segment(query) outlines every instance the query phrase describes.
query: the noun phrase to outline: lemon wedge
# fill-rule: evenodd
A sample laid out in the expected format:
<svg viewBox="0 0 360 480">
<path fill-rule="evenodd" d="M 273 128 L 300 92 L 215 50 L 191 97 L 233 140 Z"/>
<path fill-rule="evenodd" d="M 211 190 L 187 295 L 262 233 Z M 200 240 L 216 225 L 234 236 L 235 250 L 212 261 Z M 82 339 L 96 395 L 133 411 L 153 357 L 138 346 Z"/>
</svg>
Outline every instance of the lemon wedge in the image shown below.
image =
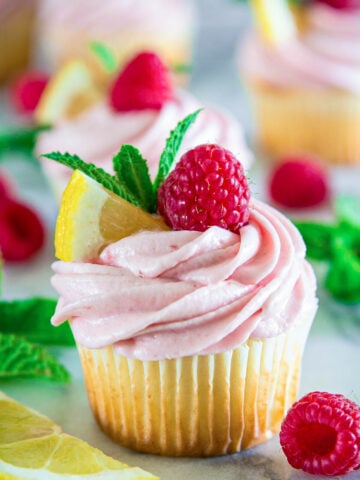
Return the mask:
<svg viewBox="0 0 360 480">
<path fill-rule="evenodd" d="M 56 121 L 62 118 L 70 118 L 74 117 L 98 101 L 101 97 L 101 92 L 97 86 L 91 70 L 82 60 L 70 60 L 61 67 L 53 76 L 46 87 L 42 95 L 35 112 L 35 120 L 40 124 L 52 124 Z"/>
<path fill-rule="evenodd" d="M 268 43 L 277 44 L 283 43 L 296 36 L 297 30 L 296 23 L 292 11 L 289 6 L 287 0 L 250 0 L 250 4 L 252 9 L 256 25 L 263 37 Z"/>
<path fill-rule="evenodd" d="M 88 480 L 96 479 L 109 480 L 143 480 L 147 479 L 158 480 L 158 478 L 138 467 L 131 467 L 112 458 L 78 438 L 63 433 L 60 427 L 46 417 L 8 397 L 0 391 L 0 480 L 9 480 L 15 478 L 35 480 L 62 480 L 66 478 Z"/>
<path fill-rule="evenodd" d="M 63 194 L 56 225 L 55 234 L 55 256 L 64 261 L 89 261 L 97 257 L 102 249 L 108 244 L 141 230 L 168 230 L 169 228 L 160 217 L 152 215 L 129 203 L 105 188 L 78 170 L 75 170 Z"/>
</svg>

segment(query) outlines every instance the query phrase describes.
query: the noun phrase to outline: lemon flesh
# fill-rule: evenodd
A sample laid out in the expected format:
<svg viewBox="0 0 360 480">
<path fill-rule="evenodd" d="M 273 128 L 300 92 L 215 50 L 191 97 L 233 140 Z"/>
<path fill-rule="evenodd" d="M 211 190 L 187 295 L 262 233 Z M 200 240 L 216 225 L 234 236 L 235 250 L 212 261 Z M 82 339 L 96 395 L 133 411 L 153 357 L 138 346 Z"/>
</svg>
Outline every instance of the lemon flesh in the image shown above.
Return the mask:
<svg viewBox="0 0 360 480">
<path fill-rule="evenodd" d="M 53 76 L 46 87 L 40 99 L 34 115 L 37 122 L 41 124 L 53 124 L 60 119 L 65 118 L 72 118 L 79 114 L 100 100 L 102 95 L 95 82 L 91 71 L 85 63 L 80 60 L 70 60 L 61 67 Z"/>
<path fill-rule="evenodd" d="M 86 480 L 98 479 L 107 480 L 123 480 L 127 479 L 138 480 L 150 479 L 155 480 L 159 478 L 137 467 L 131 467 L 112 458 L 81 440 L 62 432 L 60 427 L 46 417 L 19 403 L 0 392 L 0 480 L 10 480 L 15 478 L 35 480 L 58 480 L 66 478 L 73 480 L 81 479 Z"/>
<path fill-rule="evenodd" d="M 284 43 L 290 39 L 295 37 L 297 31 L 295 18 L 288 4 L 287 0 L 250 0 L 251 5 L 256 25 L 260 32 L 266 42 L 274 44 L 279 44 Z"/>
<path fill-rule="evenodd" d="M 64 261 L 90 261 L 98 257 L 102 249 L 107 245 L 141 230 L 165 230 L 170 229 L 160 217 L 152 215 L 138 208 L 114 194 L 81 172 L 76 170 L 73 174 L 64 192 L 61 203 L 56 225 L 55 236 L 55 256 Z"/>
</svg>

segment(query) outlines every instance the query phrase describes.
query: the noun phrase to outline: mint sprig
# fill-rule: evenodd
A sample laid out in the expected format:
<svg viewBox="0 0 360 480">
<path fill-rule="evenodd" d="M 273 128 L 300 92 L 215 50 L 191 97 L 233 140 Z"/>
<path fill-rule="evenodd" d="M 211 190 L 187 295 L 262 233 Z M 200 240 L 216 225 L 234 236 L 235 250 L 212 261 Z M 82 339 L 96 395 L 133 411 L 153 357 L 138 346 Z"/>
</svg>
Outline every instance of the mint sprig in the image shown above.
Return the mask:
<svg viewBox="0 0 360 480">
<path fill-rule="evenodd" d="M 112 48 L 108 45 L 102 42 L 98 41 L 92 41 L 89 46 L 91 51 L 93 52 L 100 61 L 108 73 L 114 73 L 118 66 L 118 61 L 116 57 L 115 53 Z"/>
<path fill-rule="evenodd" d="M 0 333 L 0 379 L 23 378 L 33 378 L 44 377 L 50 380 L 62 383 L 68 383 L 71 377 L 68 371 L 43 347 L 38 346 L 31 343 L 14 335 Z"/>
<path fill-rule="evenodd" d="M 32 153 L 35 146 L 36 140 L 38 135 L 42 132 L 47 130 L 51 127 L 47 125 L 28 127 L 22 127 L 0 128 L 0 159 L 3 154 L 11 152 L 15 152 Z"/>
<path fill-rule="evenodd" d="M 96 181 L 106 188 L 134 205 L 151 213 L 156 212 L 156 202 L 158 189 L 167 176 L 171 169 L 184 137 L 189 128 L 195 120 L 201 109 L 190 114 L 177 124 L 176 128 L 170 132 L 170 135 L 166 141 L 165 147 L 160 157 L 158 172 L 153 184 L 152 185 L 146 161 L 136 148 L 130 145 L 123 145 L 117 155 L 113 156 L 113 164 L 116 175 L 111 175 L 95 165 L 86 162 L 76 155 L 72 155 L 68 153 L 54 152 L 42 155 L 45 157 L 58 162 L 73 169 L 77 169 Z"/>
<path fill-rule="evenodd" d="M 72 155 L 68 153 L 53 152 L 42 156 L 56 161 L 75 170 L 75 169 L 79 170 L 89 177 L 102 185 L 109 190 L 133 204 L 140 207 L 138 199 L 134 197 L 128 189 L 118 181 L 116 177 L 108 173 L 101 168 L 93 164 L 84 161 L 76 155 Z"/>
<path fill-rule="evenodd" d="M 142 209 L 150 212 L 154 212 L 154 199 L 151 180 L 146 160 L 142 156 L 139 150 L 131 145 L 123 145 L 117 155 L 113 156 L 113 165 L 117 180 L 123 187 L 128 189 L 137 200 Z"/>
<path fill-rule="evenodd" d="M 198 109 L 198 110 L 189 115 L 179 122 L 174 130 L 171 131 L 170 135 L 166 141 L 165 149 L 163 151 L 160 157 L 158 172 L 154 182 L 153 188 L 156 195 L 159 186 L 163 183 L 170 171 L 176 156 L 179 150 L 184 137 L 186 133 L 189 128 L 194 122 L 198 115 L 202 109 Z"/>
<path fill-rule="evenodd" d="M 38 344 L 49 345 L 70 346 L 74 345 L 74 340 L 68 323 L 63 324 L 56 329 L 51 325 L 50 320 L 55 311 L 57 301 L 55 299 L 36 297 L 31 298 L 11 300 L 0 300 L 0 332 L 7 334 L 13 334 L 23 338 L 30 342 Z"/>
<path fill-rule="evenodd" d="M 324 281 L 324 285 L 335 299 L 341 302 L 352 304 L 360 303 L 360 222 L 359 211 L 360 197 L 339 196 L 335 202 L 335 211 L 336 219 L 334 223 L 304 222 L 295 222 L 296 225 L 303 237 L 307 248 L 307 255 L 309 259 L 320 261 L 326 261 L 328 264 L 328 270 Z"/>
</svg>

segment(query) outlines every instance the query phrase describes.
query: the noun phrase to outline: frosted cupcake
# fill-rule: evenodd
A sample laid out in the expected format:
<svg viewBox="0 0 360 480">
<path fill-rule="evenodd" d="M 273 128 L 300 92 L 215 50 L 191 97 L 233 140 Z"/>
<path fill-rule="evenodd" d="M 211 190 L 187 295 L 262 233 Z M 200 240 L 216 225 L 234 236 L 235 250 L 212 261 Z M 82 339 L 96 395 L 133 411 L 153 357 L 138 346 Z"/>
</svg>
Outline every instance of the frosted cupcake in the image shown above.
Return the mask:
<svg viewBox="0 0 360 480">
<path fill-rule="evenodd" d="M 186 91 L 173 86 L 168 72 L 158 57 L 150 52 L 143 52 L 134 58 L 119 75 L 104 98 L 75 117 L 58 119 L 51 130 L 39 135 L 36 147 L 37 156 L 55 150 L 75 152 L 85 161 L 93 163 L 109 172 L 112 171 L 111 157 L 118 151 L 119 145 L 130 143 L 139 149 L 147 159 L 152 179 L 157 170 L 160 154 L 164 147 L 170 125 L 174 125 L 188 114 L 203 106 L 193 95 Z M 243 129 L 238 121 L 228 112 L 215 108 L 206 108 L 198 122 L 191 129 L 183 144 L 180 154 L 191 147 L 203 142 L 217 142 L 232 150 L 243 159 L 244 166 L 248 167 L 252 160 L 252 155 L 246 145 Z M 44 170 L 53 186 L 56 196 L 60 196 L 71 174 L 68 169 L 45 159 L 43 163 Z"/>
<path fill-rule="evenodd" d="M 0 0 L 0 82 L 7 80 L 26 67 L 30 59 L 35 12 L 36 0 Z"/>
<path fill-rule="evenodd" d="M 96 0 L 74 0 L 70 2 L 64 2 L 60 0 L 41 0 L 39 19 L 39 42 L 42 53 L 48 62 L 56 68 L 65 61 L 75 57 L 85 59 L 92 64 L 94 60 L 89 50 L 89 43 L 95 40 L 103 42 L 113 48 L 119 61 L 119 65 L 123 65 L 139 52 L 145 49 L 154 50 L 171 67 L 191 64 L 191 58 L 194 23 L 194 12 L 191 0 L 105 0 L 100 3 Z"/>
<path fill-rule="evenodd" d="M 138 231 L 108 245 L 90 261 L 58 262 L 54 264 L 53 285 L 61 296 L 52 322 L 55 326 L 69 319 L 78 347 L 91 406 L 101 428 L 116 442 L 141 451 L 172 456 L 210 456 L 237 452 L 267 440 L 278 431 L 285 413 L 296 397 L 303 349 L 317 306 L 314 275 L 306 260 L 304 244 L 297 230 L 283 215 L 259 201 L 251 200 L 243 168 L 233 154 L 217 145 L 205 144 L 186 152 L 158 190 L 158 208 L 166 222 L 144 231 L 138 224 Z M 66 228 L 72 196 L 68 190 L 64 196 L 57 227 L 58 257 L 64 257 L 61 243 L 68 244 L 67 235 L 76 236 L 74 231 Z M 122 221 L 127 224 L 131 219 L 122 200 Z M 160 173 L 170 169 L 167 158 L 159 167 Z M 142 212 L 159 222 L 160 217 Z"/>
<path fill-rule="evenodd" d="M 301 28 L 298 27 L 296 34 L 285 41 L 275 41 L 264 37 L 263 33 L 253 32 L 247 37 L 240 53 L 241 72 L 250 93 L 255 119 L 255 137 L 258 144 L 264 152 L 274 158 L 291 153 L 312 153 L 321 157 L 327 162 L 352 165 L 360 163 L 360 13 L 360 8 L 347 9 L 346 4 L 351 2 L 342 2 L 344 8 L 338 9 L 331 7 L 331 1 L 323 3 L 313 1 L 303 6 Z M 288 31 L 288 27 L 283 26 L 280 14 L 279 28 Z"/>
</svg>

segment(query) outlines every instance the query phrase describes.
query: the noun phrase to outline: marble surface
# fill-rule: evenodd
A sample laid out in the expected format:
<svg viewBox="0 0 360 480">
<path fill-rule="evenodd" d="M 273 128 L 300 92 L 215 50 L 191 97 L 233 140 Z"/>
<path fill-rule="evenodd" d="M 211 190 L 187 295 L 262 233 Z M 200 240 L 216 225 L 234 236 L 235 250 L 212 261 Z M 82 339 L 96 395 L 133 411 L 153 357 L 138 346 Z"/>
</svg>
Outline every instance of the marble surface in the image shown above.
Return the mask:
<svg viewBox="0 0 360 480">
<path fill-rule="evenodd" d="M 60 424 L 66 432 L 78 436 L 112 456 L 131 464 L 136 464 L 158 475 L 165 480 L 195 479 L 238 480 L 306 480 L 318 478 L 290 468 L 283 454 L 277 437 L 265 444 L 240 454 L 210 459 L 175 459 L 139 454 L 116 445 L 103 434 L 97 426 L 89 408 L 77 353 L 74 348 L 52 348 L 52 352 L 68 367 L 74 377 L 70 385 L 62 386 L 43 381 L 0 381 L 0 390 L 47 415 Z M 199 12 L 199 27 L 195 48 L 196 61 L 190 89 L 205 101 L 225 106 L 240 118 L 249 132 L 250 128 L 247 104 L 237 77 L 234 59 L 238 41 L 248 24 L 248 15 L 244 7 L 232 0 L 198 0 Z M 320 306 L 305 350 L 300 395 L 315 390 L 323 390 L 341 393 L 360 404 L 360 309 L 346 307 L 336 304 L 320 286 L 319 290 Z M 47 244 L 39 256 L 31 262 L 17 266 L 5 266 L 3 292 L 5 298 L 19 298 L 33 295 L 56 296 L 49 282 L 53 257 L 52 237 L 57 208 L 44 178 L 36 165 L 25 161 L 20 157 L 6 158 L 6 166 L 12 173 L 20 190 L 21 196 L 37 208 L 46 222 L 48 233 Z M 360 181 L 360 170 L 332 169 L 331 174 L 334 192 L 357 194 Z M 257 196 L 264 196 L 264 173 L 267 167 L 258 161 L 250 174 Z M 349 480 L 360 479 L 360 472 L 340 477 Z M 319 265 L 316 270 L 320 283 L 323 276 L 323 269 Z"/>
</svg>

